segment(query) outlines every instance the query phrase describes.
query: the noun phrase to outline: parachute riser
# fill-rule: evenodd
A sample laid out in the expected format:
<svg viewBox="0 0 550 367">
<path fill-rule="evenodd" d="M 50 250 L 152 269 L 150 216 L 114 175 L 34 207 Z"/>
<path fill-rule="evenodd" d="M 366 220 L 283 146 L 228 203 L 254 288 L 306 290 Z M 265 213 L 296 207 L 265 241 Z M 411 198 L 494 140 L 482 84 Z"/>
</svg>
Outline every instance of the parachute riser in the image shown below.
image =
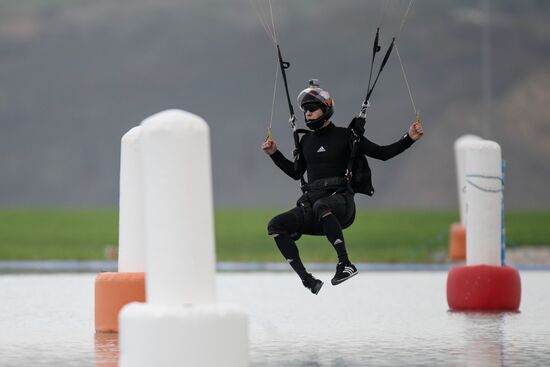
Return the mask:
<svg viewBox="0 0 550 367">
<path fill-rule="evenodd" d="M 295 123 L 295 115 L 289 92 L 286 71 L 286 69 L 290 68 L 290 63 L 283 60 L 281 50 L 279 44 L 276 45 L 279 63 L 284 83 L 285 91 L 290 115 L 289 122 L 294 129 Z"/>
<path fill-rule="evenodd" d="M 372 85 L 372 87 L 370 84 L 374 62 L 377 54 L 381 48 L 378 44 L 379 40 L 379 29 L 377 29 L 373 49 L 373 53 L 369 77 L 369 83 L 368 87 L 367 94 L 362 104 L 361 113 L 360 111 L 359 117 L 366 117 L 366 108 L 370 105 L 369 102 L 372 93 L 379 79 L 381 72 L 383 71 L 386 64 L 394 47 L 395 41 L 395 37 L 392 38 L 392 41 L 388 47 L 376 76 Z"/>
<path fill-rule="evenodd" d="M 299 172 L 299 164 L 298 164 L 301 153 L 299 142 L 299 134 L 296 127 L 295 121 L 296 119 L 293 106 L 291 100 L 289 92 L 287 78 L 286 73 L 286 69 L 290 68 L 290 63 L 283 60 L 281 50 L 279 44 L 276 45 L 279 63 L 284 83 L 285 90 L 289 111 L 290 113 L 289 122 L 293 131 L 293 139 L 295 148 L 293 152 L 294 167 L 295 171 Z M 306 183 L 302 174 L 300 177 L 301 186 L 304 187 Z"/>
<path fill-rule="evenodd" d="M 386 52 L 378 72 L 371 87 L 372 73 L 376 55 L 381 49 L 379 45 L 380 29 L 382 21 L 381 19 L 380 24 L 377 28 L 376 33 L 374 40 L 372 52 L 372 57 L 369 75 L 369 78 L 367 90 L 367 95 L 363 103 L 359 116 L 364 118 L 366 115 L 366 109 L 369 104 L 370 97 L 376 85 L 380 75 L 384 68 L 395 45 L 396 38 L 398 38 L 402 31 L 407 17 L 412 4 L 413 0 L 409 0 L 409 3 L 405 12 L 402 17 L 401 24 L 398 31 L 393 38 Z M 400 58 L 398 53 L 399 60 L 402 65 Z M 407 86 L 408 89 L 408 83 Z M 411 98 L 412 101 L 412 95 Z"/>
</svg>

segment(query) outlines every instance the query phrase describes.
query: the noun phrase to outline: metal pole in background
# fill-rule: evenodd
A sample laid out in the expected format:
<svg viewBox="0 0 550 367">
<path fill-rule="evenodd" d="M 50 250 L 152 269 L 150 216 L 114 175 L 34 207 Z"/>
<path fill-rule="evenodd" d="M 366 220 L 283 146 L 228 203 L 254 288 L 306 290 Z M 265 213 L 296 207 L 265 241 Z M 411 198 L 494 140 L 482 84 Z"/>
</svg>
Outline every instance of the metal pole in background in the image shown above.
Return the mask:
<svg viewBox="0 0 550 367">
<path fill-rule="evenodd" d="M 491 0 L 482 0 L 482 7 L 484 22 L 482 26 L 482 51 L 482 99 L 483 109 L 482 126 L 483 136 L 487 139 L 494 138 L 492 134 L 492 96 L 491 83 L 492 85 L 491 50 Z"/>
</svg>

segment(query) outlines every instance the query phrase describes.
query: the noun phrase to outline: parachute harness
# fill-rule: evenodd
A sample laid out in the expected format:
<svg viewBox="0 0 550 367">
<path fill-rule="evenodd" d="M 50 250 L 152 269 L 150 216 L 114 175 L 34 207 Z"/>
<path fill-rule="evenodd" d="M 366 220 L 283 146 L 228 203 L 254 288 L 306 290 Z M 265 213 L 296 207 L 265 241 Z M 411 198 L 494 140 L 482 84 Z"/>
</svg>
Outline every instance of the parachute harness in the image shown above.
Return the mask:
<svg viewBox="0 0 550 367">
<path fill-rule="evenodd" d="M 402 31 L 412 5 L 413 0 L 409 0 L 408 5 L 401 19 L 401 23 L 398 32 L 393 36 L 390 44 L 387 49 L 374 80 L 371 86 L 374 65 L 377 53 L 381 51 L 381 47 L 379 43 L 380 35 L 380 30 L 386 7 L 389 0 L 386 0 L 375 35 L 372 50 L 372 55 L 366 96 L 363 102 L 357 119 L 353 119 L 359 123 L 350 128 L 353 136 L 350 157 L 346 171 L 345 177 L 350 183 L 352 176 L 353 163 L 356 155 L 357 145 L 363 135 L 367 110 L 370 105 L 370 98 L 382 72 L 394 48 L 395 48 L 407 89 L 416 118 L 416 124 L 420 121 L 419 111 L 416 108 L 403 64 L 396 42 Z M 289 122 L 293 131 L 293 138 L 295 148 L 293 152 L 294 166 L 296 172 L 299 172 L 298 162 L 301 154 L 299 142 L 299 134 L 310 132 L 302 129 L 297 129 L 295 123 L 296 119 L 289 92 L 286 71 L 290 66 L 289 62 L 283 60 L 275 25 L 271 0 L 267 0 L 268 9 L 262 5 L 261 0 L 250 0 L 254 6 L 260 21 L 275 47 L 278 67 L 276 69 L 271 113 L 269 119 L 267 140 L 272 140 L 272 125 L 279 70 L 280 70 L 284 84 L 287 101 L 290 114 Z M 300 178 L 302 191 L 306 192 L 307 185 L 301 173 Z"/>
</svg>

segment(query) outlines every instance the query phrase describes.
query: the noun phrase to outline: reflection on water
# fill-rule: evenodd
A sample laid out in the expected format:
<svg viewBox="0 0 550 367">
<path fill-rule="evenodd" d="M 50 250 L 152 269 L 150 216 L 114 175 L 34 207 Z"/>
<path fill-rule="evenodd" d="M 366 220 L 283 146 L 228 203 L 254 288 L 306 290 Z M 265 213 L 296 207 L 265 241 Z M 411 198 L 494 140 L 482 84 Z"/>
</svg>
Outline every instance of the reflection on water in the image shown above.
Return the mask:
<svg viewBox="0 0 550 367">
<path fill-rule="evenodd" d="M 521 313 L 457 313 L 448 311 L 445 295 L 446 272 L 417 273 L 363 273 L 335 288 L 327 282 L 317 297 L 307 293 L 293 274 L 253 273 L 224 273 L 217 276 L 218 300 L 240 305 L 250 316 L 251 366 L 362 366 L 419 365 L 472 366 L 550 365 L 550 329 L 547 325 L 550 314 L 549 273 L 523 272 L 522 277 L 523 289 Z M 0 366 L 116 366 L 118 357 L 117 334 L 93 334 L 93 289 L 95 274 L 64 275 L 0 276 L 0 331 Z M 328 281 L 333 274 L 315 274 Z"/>
<path fill-rule="evenodd" d="M 95 351 L 95 367 L 117 367 L 118 365 L 119 352 L 118 333 L 96 333 L 94 341 Z"/>
<path fill-rule="evenodd" d="M 503 330 L 505 319 L 512 316 L 516 313 L 467 313 L 455 312 L 451 315 L 463 324 L 463 329 L 464 343 L 457 348 L 456 353 L 463 353 L 464 364 L 468 366 L 501 367 L 505 365 L 504 333 Z"/>
</svg>

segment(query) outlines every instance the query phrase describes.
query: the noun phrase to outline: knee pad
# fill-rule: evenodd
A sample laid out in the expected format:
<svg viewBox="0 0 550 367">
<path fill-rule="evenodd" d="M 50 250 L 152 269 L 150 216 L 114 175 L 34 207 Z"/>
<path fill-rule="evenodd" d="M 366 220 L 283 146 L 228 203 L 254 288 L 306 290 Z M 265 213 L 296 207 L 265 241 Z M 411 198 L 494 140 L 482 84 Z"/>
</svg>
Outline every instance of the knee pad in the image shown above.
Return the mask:
<svg viewBox="0 0 550 367">
<path fill-rule="evenodd" d="M 272 218 L 267 227 L 269 235 L 277 234 L 281 234 L 285 233 L 291 235 L 295 234 L 298 230 L 299 226 L 298 219 L 294 213 L 289 212 L 285 212 L 276 216 Z"/>
</svg>

